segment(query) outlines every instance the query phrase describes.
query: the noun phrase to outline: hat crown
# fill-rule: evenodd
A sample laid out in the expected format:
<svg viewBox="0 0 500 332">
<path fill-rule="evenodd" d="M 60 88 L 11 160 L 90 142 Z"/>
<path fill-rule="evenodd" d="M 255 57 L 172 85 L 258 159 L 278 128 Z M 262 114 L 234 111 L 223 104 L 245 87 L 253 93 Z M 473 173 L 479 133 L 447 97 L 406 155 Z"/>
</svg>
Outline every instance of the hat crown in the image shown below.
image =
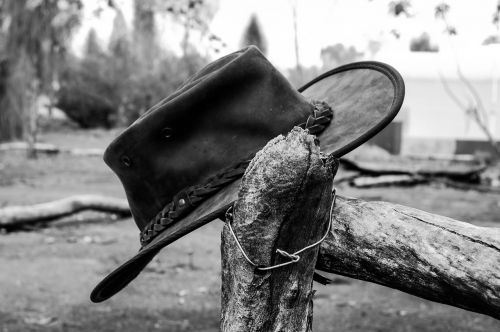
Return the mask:
<svg viewBox="0 0 500 332">
<path fill-rule="evenodd" d="M 138 227 L 142 230 L 149 221 L 170 202 L 177 193 L 187 187 L 202 183 L 219 171 L 238 162 L 263 146 L 272 138 L 281 133 L 286 133 L 296 125 L 305 121 L 313 108 L 270 63 L 256 47 L 250 47 L 224 57 L 203 68 L 174 93 L 154 106 L 114 140 L 105 152 L 104 160 L 118 176 L 124 187 L 131 210 Z"/>
</svg>

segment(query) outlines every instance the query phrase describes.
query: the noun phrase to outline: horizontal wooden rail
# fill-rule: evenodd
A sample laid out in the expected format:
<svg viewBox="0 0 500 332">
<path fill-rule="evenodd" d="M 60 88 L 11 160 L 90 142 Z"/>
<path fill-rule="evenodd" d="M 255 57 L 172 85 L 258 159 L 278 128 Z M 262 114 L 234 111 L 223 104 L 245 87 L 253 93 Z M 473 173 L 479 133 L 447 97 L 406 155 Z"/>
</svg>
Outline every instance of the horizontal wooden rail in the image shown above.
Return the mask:
<svg viewBox="0 0 500 332">
<path fill-rule="evenodd" d="M 322 243 L 316 266 L 320 270 L 381 284 L 393 288 L 430 300 L 451 305 L 491 316 L 500 320 L 500 229 L 480 227 L 467 223 L 404 206 L 385 202 L 368 202 L 361 200 L 338 197 L 334 212 L 332 230 L 328 238 Z"/>
</svg>

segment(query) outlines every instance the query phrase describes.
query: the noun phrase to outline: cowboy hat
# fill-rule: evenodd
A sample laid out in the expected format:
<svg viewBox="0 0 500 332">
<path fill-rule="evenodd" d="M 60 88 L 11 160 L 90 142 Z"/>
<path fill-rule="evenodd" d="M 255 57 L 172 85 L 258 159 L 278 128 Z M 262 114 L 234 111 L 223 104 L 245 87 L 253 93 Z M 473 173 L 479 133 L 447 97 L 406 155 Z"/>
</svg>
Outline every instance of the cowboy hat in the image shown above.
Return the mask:
<svg viewBox="0 0 500 332">
<path fill-rule="evenodd" d="M 104 160 L 118 176 L 124 187 L 134 219 L 141 233 L 141 248 L 137 254 L 112 272 L 98 284 L 91 294 L 92 302 L 101 302 L 116 294 L 135 278 L 163 247 L 222 215 L 237 198 L 240 179 L 253 155 L 271 139 L 280 134 L 285 134 L 295 126 L 307 129 L 319 139 L 322 152 L 338 158 L 370 139 L 393 119 L 401 107 L 404 95 L 404 83 L 398 72 L 388 65 L 377 62 L 358 62 L 339 67 L 323 74 L 296 91 L 262 54 L 256 47 L 252 46 L 226 56 L 208 65 L 192 77 L 174 93 L 157 104 L 137 120 L 111 143 L 104 154 Z"/>
</svg>

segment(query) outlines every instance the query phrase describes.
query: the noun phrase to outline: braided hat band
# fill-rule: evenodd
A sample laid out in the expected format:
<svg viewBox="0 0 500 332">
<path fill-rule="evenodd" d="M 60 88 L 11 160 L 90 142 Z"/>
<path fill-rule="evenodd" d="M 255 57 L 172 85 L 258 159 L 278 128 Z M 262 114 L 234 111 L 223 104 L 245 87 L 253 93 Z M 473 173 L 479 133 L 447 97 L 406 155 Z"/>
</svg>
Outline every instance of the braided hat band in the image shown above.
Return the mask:
<svg viewBox="0 0 500 332">
<path fill-rule="evenodd" d="M 193 211 L 195 207 L 208 198 L 216 193 L 221 189 L 242 176 L 256 152 L 254 152 L 244 159 L 217 173 L 208 179 L 204 184 L 187 187 L 174 196 L 173 200 L 164 207 L 144 228 L 141 232 L 140 237 L 141 246 L 143 247 L 150 243 L 153 239 L 177 221 Z M 310 134 L 317 135 L 321 133 L 330 123 L 334 116 L 333 111 L 326 102 L 313 100 L 311 103 L 314 108 L 312 113 L 304 123 L 297 125 L 300 127 L 309 131 Z"/>
</svg>

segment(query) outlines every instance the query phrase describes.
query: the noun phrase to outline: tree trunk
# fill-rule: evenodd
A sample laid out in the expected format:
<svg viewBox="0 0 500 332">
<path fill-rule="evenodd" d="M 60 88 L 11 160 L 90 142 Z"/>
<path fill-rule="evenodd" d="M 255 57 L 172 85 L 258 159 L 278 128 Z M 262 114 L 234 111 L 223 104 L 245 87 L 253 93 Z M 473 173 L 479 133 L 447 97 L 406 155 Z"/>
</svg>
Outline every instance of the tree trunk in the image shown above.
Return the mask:
<svg viewBox="0 0 500 332">
<path fill-rule="evenodd" d="M 298 32 L 297 23 L 297 1 L 294 0 L 292 3 L 293 24 L 294 34 L 294 47 L 296 64 L 296 68 L 298 76 L 300 82 L 303 78 L 302 68 L 301 66 L 299 52 Z"/>
<path fill-rule="evenodd" d="M 268 266 L 290 261 L 278 253 L 277 248 L 292 253 L 318 241 L 325 233 L 327 229 L 329 213 L 332 197 L 332 180 L 338 166 L 338 161 L 322 159 L 313 136 L 308 135 L 301 129 L 295 128 L 285 139 L 282 135 L 268 143 L 264 149 L 259 152 L 248 167 L 241 184 L 239 198 L 234 205 L 233 229 L 249 258 L 259 266 Z M 221 331 L 311 331 L 312 317 L 312 285 L 314 269 L 319 245 L 299 253 L 300 258 L 298 262 L 268 271 L 258 271 L 243 256 L 226 223 L 222 235 L 222 308 Z"/>
<path fill-rule="evenodd" d="M 37 159 L 37 151 L 35 147 L 37 142 L 38 120 L 38 102 L 39 86 L 38 80 L 34 79 L 30 86 L 31 87 L 30 91 L 26 91 L 26 96 L 28 102 L 26 106 L 27 117 L 25 126 L 26 126 L 25 132 L 26 140 L 28 144 L 27 157 L 31 159 Z"/>
<path fill-rule="evenodd" d="M 412 208 L 384 202 L 366 202 L 361 200 L 338 197 L 333 214 L 332 231 L 321 246 L 316 268 L 320 270 L 347 276 L 380 284 L 430 300 L 451 305 L 484 314 L 500 319 L 500 229 L 480 227 L 441 216 L 428 213 Z"/>
</svg>

